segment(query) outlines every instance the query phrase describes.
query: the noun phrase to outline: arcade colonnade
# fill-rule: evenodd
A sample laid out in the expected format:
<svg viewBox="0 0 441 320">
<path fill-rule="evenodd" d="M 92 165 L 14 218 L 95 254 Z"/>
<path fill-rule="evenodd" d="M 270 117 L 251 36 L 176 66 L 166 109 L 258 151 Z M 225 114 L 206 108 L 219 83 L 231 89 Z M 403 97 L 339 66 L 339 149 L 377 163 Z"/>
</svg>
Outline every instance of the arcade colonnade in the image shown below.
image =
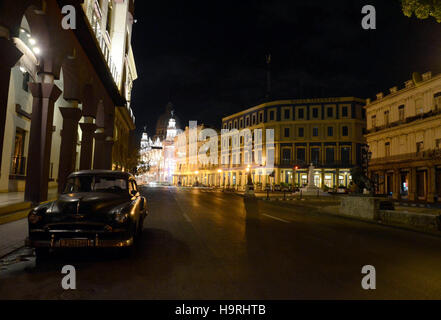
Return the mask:
<svg viewBox="0 0 441 320">
<path fill-rule="evenodd" d="M 61 190 L 68 174 L 76 169 L 111 169 L 115 111 L 115 106 L 125 106 L 126 102 L 105 63 L 98 46 L 82 11 L 82 1 L 69 1 L 75 4 L 78 14 L 76 30 L 64 30 L 61 26 L 61 8 L 64 1 L 49 0 L 45 1 L 27 0 L 17 1 L 3 0 L 0 5 L 0 50 L 1 54 L 0 77 L 0 192 L 25 191 L 25 200 L 35 203 L 47 200 L 48 188 L 57 186 Z"/>
</svg>

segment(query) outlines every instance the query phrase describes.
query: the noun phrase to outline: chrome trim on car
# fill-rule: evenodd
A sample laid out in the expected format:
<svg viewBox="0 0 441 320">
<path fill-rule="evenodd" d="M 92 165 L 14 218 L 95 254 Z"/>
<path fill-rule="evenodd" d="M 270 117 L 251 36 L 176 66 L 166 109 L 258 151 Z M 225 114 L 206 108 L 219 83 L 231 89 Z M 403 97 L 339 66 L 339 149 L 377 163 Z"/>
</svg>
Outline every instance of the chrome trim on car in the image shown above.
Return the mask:
<svg viewBox="0 0 441 320">
<path fill-rule="evenodd" d="M 83 240 L 87 240 L 86 245 L 82 246 L 72 245 L 74 246 L 65 245 L 61 246 L 61 240 L 81 240 L 76 238 L 56 239 L 52 237 L 50 241 L 46 240 L 30 240 L 28 237 L 25 241 L 25 245 L 29 247 L 33 247 L 35 248 L 39 247 L 56 248 L 69 248 L 67 247 L 76 248 L 80 247 L 85 248 L 92 248 L 115 247 L 128 247 L 133 245 L 133 237 L 125 240 L 117 240 L 99 239 L 96 235 L 95 240 L 89 239 L 81 239 Z"/>
</svg>

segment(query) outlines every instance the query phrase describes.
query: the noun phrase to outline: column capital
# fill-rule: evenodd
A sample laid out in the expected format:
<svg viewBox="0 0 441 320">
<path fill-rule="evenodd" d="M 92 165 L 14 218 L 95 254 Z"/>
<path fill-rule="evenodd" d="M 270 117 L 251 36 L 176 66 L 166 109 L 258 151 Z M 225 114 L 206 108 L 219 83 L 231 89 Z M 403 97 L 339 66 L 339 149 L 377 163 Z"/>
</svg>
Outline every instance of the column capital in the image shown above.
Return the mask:
<svg viewBox="0 0 441 320">
<path fill-rule="evenodd" d="M 44 98 L 48 99 L 52 101 L 56 101 L 58 99 L 62 92 L 54 83 L 43 83 L 39 82 L 35 83 L 36 82 L 33 82 L 29 83 L 29 88 L 33 97 L 36 98 Z"/>
<path fill-rule="evenodd" d="M 65 107 L 60 107 L 59 109 L 63 118 L 64 119 L 68 119 L 73 120 L 77 122 L 81 119 L 82 113 L 81 115 L 81 111 L 79 108 Z"/>
<path fill-rule="evenodd" d="M 93 123 L 79 123 L 80 127 L 83 133 L 86 132 L 92 134 L 94 133 L 96 129 L 96 125 Z"/>
</svg>

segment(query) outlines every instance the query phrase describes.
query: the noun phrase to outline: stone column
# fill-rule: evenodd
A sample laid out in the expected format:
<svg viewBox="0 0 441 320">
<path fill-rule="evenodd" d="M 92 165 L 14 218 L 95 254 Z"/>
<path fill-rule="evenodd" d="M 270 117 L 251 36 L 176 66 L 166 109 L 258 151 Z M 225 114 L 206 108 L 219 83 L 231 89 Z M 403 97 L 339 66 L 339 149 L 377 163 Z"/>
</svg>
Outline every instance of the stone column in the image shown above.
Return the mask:
<svg viewBox="0 0 441 320">
<path fill-rule="evenodd" d="M 31 122 L 29 144 L 27 171 L 25 193 L 25 200 L 34 203 L 38 203 L 47 200 L 48 190 L 49 172 L 51 149 L 53 126 L 54 104 L 62 92 L 53 82 L 54 78 L 52 74 L 42 74 L 42 82 L 36 83 L 30 83 L 29 87 L 33 97 L 33 101 Z"/>
<path fill-rule="evenodd" d="M 428 192 L 427 201 L 430 202 L 435 202 L 436 190 L 436 170 L 434 166 L 430 167 L 429 167 L 427 171 L 428 183 Z"/>
<path fill-rule="evenodd" d="M 92 168 L 93 141 L 96 128 L 93 118 L 89 117 L 85 117 L 83 123 L 80 123 L 80 127 L 82 131 L 81 149 L 80 160 L 80 170 L 88 170 Z"/>
<path fill-rule="evenodd" d="M 72 101 L 72 107 L 68 108 L 59 108 L 63 119 L 63 127 L 61 133 L 61 139 L 59 163 L 58 180 L 58 188 L 59 194 L 63 189 L 68 175 L 75 170 L 76 148 L 77 141 L 78 135 L 78 123 L 81 117 L 81 111 L 78 107 L 78 101 Z"/>
<path fill-rule="evenodd" d="M 335 183 L 334 187 L 338 188 L 339 186 L 339 179 L 340 171 L 338 167 L 336 170 L 335 179 Z"/>
<path fill-rule="evenodd" d="M 82 123 L 80 123 L 80 127 L 82 131 L 81 151 L 80 156 L 80 170 L 88 170 L 92 168 L 92 160 L 94 137 L 95 131 L 97 128 L 95 121 L 97 114 L 97 110 L 98 106 L 101 102 L 97 100 L 97 98 L 94 92 L 94 88 L 92 84 L 86 84 L 83 89 L 82 106 L 82 112 L 84 119 Z"/>
<path fill-rule="evenodd" d="M 408 199 L 411 201 L 415 201 L 417 198 L 416 191 L 417 185 L 416 168 L 411 168 L 410 172 L 409 185 L 409 190 Z"/>
<path fill-rule="evenodd" d="M 105 155 L 102 160 L 103 169 L 111 170 L 112 168 L 112 154 L 113 146 L 114 142 L 112 137 L 108 136 L 104 139 L 103 148 L 104 152 L 104 156 Z"/>
<path fill-rule="evenodd" d="M 105 141 L 106 137 L 103 128 L 97 128 L 94 134 L 95 142 L 94 154 L 93 167 L 95 169 L 105 169 L 105 162 L 104 157 L 106 156 L 105 149 Z"/>
<path fill-rule="evenodd" d="M 0 165 L 2 162 L 3 145 L 5 130 L 5 126 L 7 110 L 9 89 L 10 78 L 11 74 L 11 69 L 18 61 L 22 57 L 22 52 L 17 49 L 12 42 L 5 38 L 0 38 L 0 50 L 1 54 L 0 73 Z"/>
<path fill-rule="evenodd" d="M 393 173 L 393 189 L 392 198 L 398 200 L 401 198 L 400 193 L 400 171 L 399 169 L 395 169 Z"/>
<path fill-rule="evenodd" d="M 323 189 L 325 186 L 325 173 L 324 169 L 321 169 L 321 188 Z"/>
</svg>

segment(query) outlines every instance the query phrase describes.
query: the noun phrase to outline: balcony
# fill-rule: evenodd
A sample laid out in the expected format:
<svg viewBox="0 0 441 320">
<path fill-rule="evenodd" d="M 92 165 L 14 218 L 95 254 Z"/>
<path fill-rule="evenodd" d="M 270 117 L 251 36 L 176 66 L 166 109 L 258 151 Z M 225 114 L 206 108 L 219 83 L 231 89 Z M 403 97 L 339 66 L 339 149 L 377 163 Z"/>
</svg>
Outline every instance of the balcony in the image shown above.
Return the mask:
<svg viewBox="0 0 441 320">
<path fill-rule="evenodd" d="M 88 19 L 95 36 L 105 60 L 107 63 L 110 73 L 111 73 L 116 85 L 119 86 L 120 76 L 115 65 L 112 60 L 109 47 L 110 42 L 110 38 L 108 33 L 101 30 L 100 23 L 102 19 L 102 14 L 98 0 L 93 0 L 87 8 L 86 15 Z"/>
<path fill-rule="evenodd" d="M 441 159 L 441 149 L 436 149 L 432 150 L 429 150 L 418 152 L 402 154 L 378 158 L 373 158 L 369 163 L 369 165 L 374 165 L 387 163 L 398 162 L 411 161 L 428 160 L 432 160 Z"/>
<path fill-rule="evenodd" d="M 400 120 L 393 122 L 388 123 L 387 125 L 377 126 L 374 127 L 368 130 L 367 131 L 367 135 L 368 134 L 395 127 L 405 124 L 413 122 L 419 120 L 426 119 L 430 117 L 440 115 L 441 113 L 441 109 L 435 109 L 437 110 L 432 110 L 426 113 L 424 113 L 411 117 L 405 118 L 404 120 Z"/>
</svg>

